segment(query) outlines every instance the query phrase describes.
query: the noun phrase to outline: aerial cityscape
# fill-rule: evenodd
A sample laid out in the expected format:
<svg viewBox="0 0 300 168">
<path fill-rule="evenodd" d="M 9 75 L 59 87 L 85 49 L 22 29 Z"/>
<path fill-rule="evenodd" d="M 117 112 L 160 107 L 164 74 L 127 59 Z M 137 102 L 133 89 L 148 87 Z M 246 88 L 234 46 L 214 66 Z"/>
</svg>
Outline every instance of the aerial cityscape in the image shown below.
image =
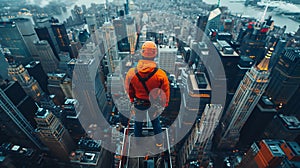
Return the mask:
<svg viewBox="0 0 300 168">
<path fill-rule="evenodd" d="M 300 0 L 157 0 L 153 1 L 131 0 L 75 0 L 71 1 L 47 0 L 0 0 L 0 168 L 179 168 L 300 168 Z M 145 78 L 140 77 L 146 70 L 150 64 L 154 70 Z M 140 88 L 133 89 L 133 78 L 140 82 Z M 146 118 L 139 122 L 138 115 L 144 111 Z M 152 99 L 164 105 L 157 108 Z M 129 73 L 133 73 L 132 81 L 128 80 Z M 141 99 L 142 92 L 146 93 L 147 98 Z M 142 107 L 150 105 L 142 112 L 138 107 Z M 153 74 L 159 83 L 152 82 Z M 148 91 L 151 85 L 160 86 Z M 141 124 L 139 131 L 137 136 L 137 124 Z M 163 94 L 153 98 L 156 92 Z M 160 77 L 164 75 L 165 79 L 164 83 Z"/>
</svg>

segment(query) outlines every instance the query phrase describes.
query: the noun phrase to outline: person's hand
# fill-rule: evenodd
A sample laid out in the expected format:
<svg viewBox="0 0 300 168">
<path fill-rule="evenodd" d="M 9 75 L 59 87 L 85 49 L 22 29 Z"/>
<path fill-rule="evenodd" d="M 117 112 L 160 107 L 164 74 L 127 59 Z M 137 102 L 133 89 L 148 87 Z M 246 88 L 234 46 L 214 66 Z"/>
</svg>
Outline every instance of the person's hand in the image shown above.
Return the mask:
<svg viewBox="0 0 300 168">
<path fill-rule="evenodd" d="M 135 115 L 134 104 L 135 103 L 131 102 L 130 107 L 130 111 L 131 115 Z"/>
</svg>

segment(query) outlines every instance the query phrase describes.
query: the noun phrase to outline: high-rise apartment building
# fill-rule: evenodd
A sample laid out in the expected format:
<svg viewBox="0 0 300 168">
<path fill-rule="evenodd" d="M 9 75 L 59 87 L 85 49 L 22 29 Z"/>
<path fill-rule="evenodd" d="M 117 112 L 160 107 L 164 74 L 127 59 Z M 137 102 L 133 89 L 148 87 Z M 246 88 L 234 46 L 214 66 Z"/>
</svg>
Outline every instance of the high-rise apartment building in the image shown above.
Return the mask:
<svg viewBox="0 0 300 168">
<path fill-rule="evenodd" d="M 19 17 L 15 18 L 12 18 L 11 21 L 15 22 L 20 31 L 21 35 L 22 35 L 26 45 L 27 45 L 29 51 L 32 57 L 37 57 L 37 54 L 36 49 L 34 43 L 34 41 L 38 40 L 38 37 L 34 29 L 33 23 L 32 23 L 31 19 L 27 18 Z"/>
<path fill-rule="evenodd" d="M 268 125 L 264 131 L 262 136 L 263 138 L 274 139 L 284 139 L 288 141 L 293 141 L 297 138 L 296 137 L 300 135 L 300 121 L 295 117 L 296 116 L 279 114 L 274 117 L 274 118 Z"/>
<path fill-rule="evenodd" d="M 189 112 L 197 112 L 197 115 L 200 119 L 200 117 L 203 112 L 205 108 L 206 104 L 209 104 L 211 99 L 211 87 L 209 83 L 205 74 L 203 73 L 194 73 L 184 70 L 182 70 L 182 75 L 181 73 L 182 81 L 182 85 L 184 90 L 183 93 L 182 98 L 183 98 L 182 102 L 184 106 L 185 109 Z"/>
<path fill-rule="evenodd" d="M 78 140 L 86 135 L 85 131 L 80 122 L 79 117 L 80 114 L 83 109 L 79 107 L 79 102 L 75 99 L 66 99 L 66 100 L 62 106 L 62 111 L 63 109 L 61 116 L 61 120 L 63 124 L 70 134 L 73 139 L 74 140 L 78 141 Z"/>
<path fill-rule="evenodd" d="M 273 167 L 280 168 L 294 168 L 299 167 L 300 163 L 299 164 L 300 155 L 299 153 L 300 147 L 297 143 L 292 141 L 278 140 L 264 139 L 259 142 L 255 142 L 251 145 L 250 149 L 246 152 L 237 168 L 269 168 Z"/>
<path fill-rule="evenodd" d="M 7 79 L 9 78 L 8 73 L 8 62 L 3 53 L 2 54 L 1 46 L 0 44 L 0 67 L 2 67 L 0 70 L 0 79 Z"/>
<path fill-rule="evenodd" d="M 64 24 L 54 23 L 52 25 L 51 23 L 51 28 L 55 37 L 60 50 L 60 51 L 69 52 L 70 46 L 70 42 L 69 37 Z"/>
<path fill-rule="evenodd" d="M 281 164 L 285 157 L 285 154 L 280 147 L 280 145 L 285 142 L 282 140 L 271 140 L 265 139 L 267 140 L 263 140 L 258 143 L 254 142 L 251 146 L 251 147 L 243 158 L 241 163 L 237 166 L 240 168 L 260 168 L 277 167 Z"/>
<path fill-rule="evenodd" d="M 44 71 L 47 73 L 51 73 L 56 71 L 58 67 L 59 62 L 57 58 L 54 54 L 48 42 L 49 41 L 43 40 L 41 41 L 35 41 L 35 45 L 37 50 L 38 56 Z"/>
<path fill-rule="evenodd" d="M 205 34 L 208 35 L 209 35 L 209 33 L 213 30 L 211 29 L 218 30 L 219 30 L 221 23 L 221 16 L 222 12 L 221 12 L 220 8 L 215 8 L 217 9 L 212 10 L 209 15 L 208 18 L 208 19 L 205 30 Z"/>
<path fill-rule="evenodd" d="M 69 155 L 71 151 L 75 148 L 74 143 L 71 137 L 58 118 L 50 111 L 46 109 L 40 108 L 37 111 L 35 119 L 37 123 L 37 131 L 39 136 L 41 140 L 49 149 L 53 157 L 59 158 L 62 161 L 69 161 Z"/>
<path fill-rule="evenodd" d="M 260 61 L 264 58 L 263 57 L 265 50 L 265 45 L 267 34 L 268 30 L 269 32 L 269 27 L 263 23 L 258 23 L 260 22 L 255 23 L 251 22 L 249 24 L 248 22 L 248 27 L 241 41 L 240 51 L 240 55 L 245 56 L 247 56 L 254 60 L 259 62 Z"/>
<path fill-rule="evenodd" d="M 219 53 L 221 60 L 223 64 L 226 77 L 227 86 L 227 90 L 228 94 L 234 94 L 236 90 L 237 86 L 235 83 L 237 79 L 237 77 L 239 77 L 239 69 L 238 65 L 240 60 L 240 57 L 233 49 L 226 40 L 217 40 L 215 47 L 216 47 Z M 239 81 L 240 83 L 240 80 L 243 78 L 239 78 Z"/>
<path fill-rule="evenodd" d="M 88 14 L 86 15 L 85 16 L 86 23 L 88 26 L 88 30 L 90 34 L 95 30 L 98 28 L 96 20 L 96 18 L 95 14 Z"/>
<path fill-rule="evenodd" d="M 1 85 L 0 92 L 0 126 L 1 124 L 0 131 L 0 135 L 1 139 L 18 144 L 30 147 L 37 149 L 43 149 L 45 147 L 39 139 L 35 134 L 36 123 L 33 120 L 36 107 L 33 100 L 29 97 L 26 94 L 21 87 L 17 82 L 11 82 L 6 84 Z"/>
<path fill-rule="evenodd" d="M 106 65 L 108 69 L 110 74 L 113 74 L 115 71 L 118 66 L 119 68 L 120 59 L 118 55 L 118 50 L 116 45 L 118 41 L 117 41 L 118 39 L 115 33 L 115 29 L 112 23 L 107 22 L 106 21 L 102 27 L 102 38 L 103 36 L 105 54 L 104 59 Z M 126 27 L 125 28 L 126 30 Z"/>
<path fill-rule="evenodd" d="M 118 46 L 117 45 L 118 50 L 123 52 L 126 51 L 130 51 L 130 43 L 129 45 L 127 30 L 126 21 L 124 17 L 120 17 L 113 20 L 113 25 L 115 33 L 116 39 Z"/>
<path fill-rule="evenodd" d="M 219 142 L 218 147 L 222 149 L 230 149 L 234 148 L 239 139 L 240 132 L 245 123 L 264 92 L 268 84 L 269 80 L 270 71 L 269 70 L 269 64 L 270 58 L 272 54 L 272 49 L 270 49 L 263 60 L 257 65 L 255 65 L 245 74 L 244 78 L 241 82 L 238 89 L 235 94 L 230 104 L 229 105 L 225 115 L 223 119 L 222 126 L 222 132 L 221 139 Z"/>
<path fill-rule="evenodd" d="M 47 84 L 47 82 L 48 78 L 46 74 L 43 69 L 41 64 L 40 61 L 33 61 L 29 63 L 30 64 L 25 65 L 25 67 L 29 74 L 31 76 L 38 82 L 41 88 L 44 92 L 48 94 L 49 93 L 47 87 L 48 82 Z"/>
<path fill-rule="evenodd" d="M 166 71 L 166 72 L 171 74 L 175 74 L 175 64 L 177 57 L 177 48 L 165 47 L 163 48 L 159 48 L 158 53 L 159 53 L 158 60 L 158 66 L 162 69 Z"/>
<path fill-rule="evenodd" d="M 203 14 L 199 14 L 197 17 L 197 20 L 196 25 L 197 27 L 196 34 L 197 32 L 196 36 L 196 40 L 198 41 L 202 41 L 204 33 L 208 20 L 208 14 L 202 13 Z"/>
<path fill-rule="evenodd" d="M 240 139 L 239 140 L 238 147 L 241 149 L 247 148 L 255 141 L 257 141 L 261 139 L 263 133 L 268 125 L 273 119 L 277 112 L 275 105 L 267 96 L 262 96 L 261 98 L 253 110 L 253 111 L 247 120 L 241 131 Z"/>
<path fill-rule="evenodd" d="M 2 47 L 2 48 L 6 48 L 10 51 L 12 56 L 18 61 L 20 61 L 25 64 L 26 64 L 33 60 L 29 49 L 21 33 L 19 28 L 15 22 L 11 21 L 0 21 L 0 32 L 1 30 L 0 39 L 0 43 Z"/>
<path fill-rule="evenodd" d="M 88 128 L 90 125 L 99 124 L 100 118 L 98 117 L 102 117 L 102 114 L 107 106 L 106 96 L 105 89 L 103 83 L 104 78 L 100 72 L 100 60 L 104 59 L 100 51 L 100 48 L 95 46 L 93 42 L 89 43 L 81 49 L 78 60 L 74 60 L 74 65 L 73 76 L 72 78 L 74 86 L 72 86 L 74 98 L 78 100 L 80 105 L 83 109 L 79 117 L 82 124 L 84 128 Z"/>
<path fill-rule="evenodd" d="M 66 96 L 67 95 L 63 92 L 66 91 L 70 97 L 72 95 L 71 88 L 71 83 L 65 80 L 67 80 L 68 79 L 66 73 L 48 73 L 48 87 L 47 85 L 50 94 L 54 94 L 56 96 L 56 100 L 57 100 L 59 104 L 63 104 L 65 100 Z M 66 82 L 68 83 L 65 83 Z"/>
<path fill-rule="evenodd" d="M 22 64 L 18 64 L 14 62 L 11 62 L 8 68 L 8 72 L 12 79 L 20 84 L 26 93 L 36 101 L 38 102 L 43 95 L 44 94 L 39 84 L 34 78 L 29 75 L 28 71 L 24 68 Z"/>
<path fill-rule="evenodd" d="M 292 96 L 295 94 L 298 89 L 300 85 L 300 51 L 298 48 L 294 48 L 290 47 L 291 48 L 286 48 L 284 53 L 279 59 L 272 71 L 271 76 L 270 84 L 266 90 L 266 95 L 268 95 L 274 102 L 277 106 L 279 105 L 283 106 L 287 105 Z M 284 113 L 288 115 L 288 111 Z"/>
<path fill-rule="evenodd" d="M 218 124 L 222 114 L 223 110 L 223 109 L 222 105 L 218 104 L 206 104 L 205 108 L 200 121 L 199 122 L 197 121 L 185 143 L 180 152 L 180 163 L 184 165 L 189 163 L 190 162 L 195 161 L 195 162 L 199 161 L 202 167 L 203 166 L 207 166 L 209 161 L 209 157 L 211 156 L 211 149 L 213 133 Z"/>
<path fill-rule="evenodd" d="M 135 19 L 131 17 L 127 16 L 126 19 L 126 24 L 127 34 L 128 42 L 130 46 L 130 53 L 133 54 L 135 53 L 137 42 L 137 31 Z"/>
<path fill-rule="evenodd" d="M 48 41 L 48 42 L 51 47 L 53 52 L 58 59 L 58 54 L 60 50 L 59 46 L 55 37 L 54 33 L 51 28 L 50 18 L 46 18 L 48 17 L 44 18 L 41 18 L 37 19 L 36 23 L 37 27 L 36 26 L 35 30 L 38 36 L 39 40 L 44 40 Z"/>
</svg>

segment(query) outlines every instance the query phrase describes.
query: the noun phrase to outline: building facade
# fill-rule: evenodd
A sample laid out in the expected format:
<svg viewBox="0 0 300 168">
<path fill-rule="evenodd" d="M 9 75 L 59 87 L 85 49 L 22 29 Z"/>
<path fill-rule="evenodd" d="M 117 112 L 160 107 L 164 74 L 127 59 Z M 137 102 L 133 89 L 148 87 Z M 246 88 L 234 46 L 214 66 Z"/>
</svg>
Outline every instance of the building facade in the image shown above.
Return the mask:
<svg viewBox="0 0 300 168">
<path fill-rule="evenodd" d="M 46 109 L 40 108 L 37 111 L 35 119 L 37 123 L 37 129 L 39 137 L 44 144 L 48 147 L 51 153 L 54 157 L 58 158 L 62 161 L 64 161 L 68 162 L 69 160 L 69 155 L 71 151 L 75 148 L 74 143 L 71 137 L 68 132 L 64 127 L 56 116 L 50 111 Z"/>
<path fill-rule="evenodd" d="M 30 76 L 27 70 L 27 69 L 24 68 L 22 64 L 10 63 L 9 67 L 8 68 L 8 72 L 12 79 L 15 81 L 19 82 L 19 83 L 27 94 L 31 97 L 36 101 L 38 102 L 43 95 L 44 93 L 39 84 L 34 78 Z"/>
<path fill-rule="evenodd" d="M 219 148 L 231 149 L 234 148 L 239 139 L 241 129 L 245 123 L 264 92 L 268 84 L 270 72 L 268 68 L 270 59 L 273 50 L 270 50 L 263 60 L 258 65 L 254 65 L 245 75 L 243 80 L 241 82 L 238 89 L 235 94 L 230 104 L 229 105 L 225 115 L 223 119 L 222 126 L 223 131 L 222 132 L 221 139 L 218 145 Z"/>
</svg>

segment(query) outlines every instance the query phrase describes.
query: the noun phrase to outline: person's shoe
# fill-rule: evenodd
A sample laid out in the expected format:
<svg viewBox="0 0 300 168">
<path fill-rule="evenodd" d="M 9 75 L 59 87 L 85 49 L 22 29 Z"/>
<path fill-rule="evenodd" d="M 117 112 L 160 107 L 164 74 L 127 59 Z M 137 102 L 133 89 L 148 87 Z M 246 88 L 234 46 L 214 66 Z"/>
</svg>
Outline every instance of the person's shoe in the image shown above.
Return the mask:
<svg viewBox="0 0 300 168">
<path fill-rule="evenodd" d="M 156 147 L 160 148 L 159 149 L 159 150 L 163 150 L 163 144 L 161 143 L 156 143 Z"/>
<path fill-rule="evenodd" d="M 158 147 L 162 147 L 164 145 L 161 143 L 156 143 L 157 148 Z"/>
</svg>

